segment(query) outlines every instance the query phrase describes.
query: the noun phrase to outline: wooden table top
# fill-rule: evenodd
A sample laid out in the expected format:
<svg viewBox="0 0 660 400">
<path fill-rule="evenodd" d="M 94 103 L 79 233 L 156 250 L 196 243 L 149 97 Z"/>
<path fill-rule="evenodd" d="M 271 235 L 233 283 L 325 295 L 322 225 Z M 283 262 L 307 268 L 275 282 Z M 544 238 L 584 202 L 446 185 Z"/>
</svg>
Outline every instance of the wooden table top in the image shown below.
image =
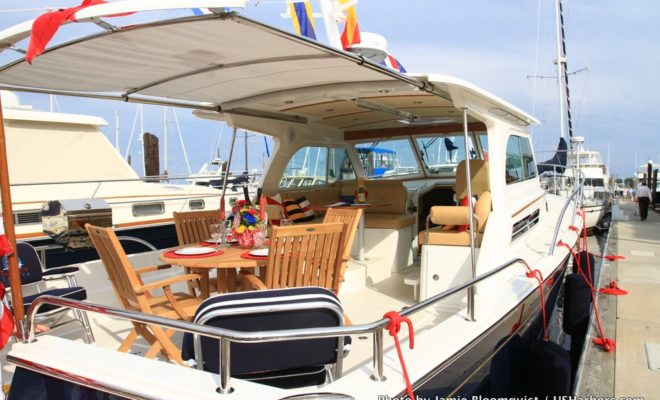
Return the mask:
<svg viewBox="0 0 660 400">
<path fill-rule="evenodd" d="M 245 267 L 243 268 L 259 267 L 267 265 L 268 259 L 264 258 L 263 260 L 249 259 L 242 258 L 240 255 L 248 250 L 236 246 L 232 246 L 227 248 L 222 248 L 223 254 L 214 256 L 202 257 L 185 257 L 169 258 L 164 255 L 169 251 L 182 248 L 198 246 L 200 244 L 193 244 L 172 248 L 160 253 L 159 258 L 164 263 L 194 268 L 216 269 Z"/>
</svg>

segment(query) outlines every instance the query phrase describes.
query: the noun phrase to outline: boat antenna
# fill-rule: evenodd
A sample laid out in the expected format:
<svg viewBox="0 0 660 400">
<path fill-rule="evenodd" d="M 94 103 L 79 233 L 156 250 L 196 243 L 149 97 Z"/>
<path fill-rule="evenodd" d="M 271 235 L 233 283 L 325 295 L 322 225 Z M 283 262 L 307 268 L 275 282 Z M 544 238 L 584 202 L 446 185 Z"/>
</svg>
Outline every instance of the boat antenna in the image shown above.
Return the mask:
<svg viewBox="0 0 660 400">
<path fill-rule="evenodd" d="M 557 43 L 557 58 L 556 62 L 557 68 L 559 97 L 560 101 L 560 137 L 563 139 L 565 135 L 564 131 L 565 125 L 567 123 L 568 128 L 569 142 L 573 135 L 570 95 L 567 68 L 566 51 L 565 34 L 563 22 L 563 10 L 561 0 L 556 0 L 556 5 Z M 567 119 L 566 123 L 564 121 L 564 104 L 566 107 L 566 115 Z M 572 148 L 572 143 L 569 144 Z"/>
</svg>

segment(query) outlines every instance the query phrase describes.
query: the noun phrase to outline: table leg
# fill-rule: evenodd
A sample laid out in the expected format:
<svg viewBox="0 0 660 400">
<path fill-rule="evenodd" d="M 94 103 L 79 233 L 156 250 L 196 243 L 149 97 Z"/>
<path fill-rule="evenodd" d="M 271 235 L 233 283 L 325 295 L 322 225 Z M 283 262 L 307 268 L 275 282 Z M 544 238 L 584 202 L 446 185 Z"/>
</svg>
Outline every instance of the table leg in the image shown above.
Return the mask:
<svg viewBox="0 0 660 400">
<path fill-rule="evenodd" d="M 357 231 L 358 239 L 358 261 L 365 261 L 365 248 L 364 244 L 365 234 L 365 230 L 364 213 L 362 213 L 358 223 L 358 233 Z"/>
<path fill-rule="evenodd" d="M 201 276 L 200 283 L 200 294 L 202 299 L 206 299 L 210 297 L 210 286 L 209 271 L 206 269 L 202 270 L 197 270 L 196 273 L 197 273 Z"/>
<path fill-rule="evenodd" d="M 236 280 L 237 274 L 235 268 L 217 268 L 217 283 L 216 281 L 217 288 L 217 292 L 219 293 L 236 292 Z"/>
</svg>

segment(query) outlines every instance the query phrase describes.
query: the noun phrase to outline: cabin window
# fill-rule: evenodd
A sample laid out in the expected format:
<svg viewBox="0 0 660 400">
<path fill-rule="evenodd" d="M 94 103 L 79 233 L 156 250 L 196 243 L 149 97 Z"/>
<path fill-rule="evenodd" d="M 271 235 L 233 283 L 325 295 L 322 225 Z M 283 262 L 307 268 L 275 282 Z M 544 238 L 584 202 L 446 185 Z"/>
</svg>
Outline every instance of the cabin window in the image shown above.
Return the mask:
<svg viewBox="0 0 660 400">
<path fill-rule="evenodd" d="M 134 217 L 143 216 L 159 215 L 164 214 L 165 206 L 163 202 L 150 202 L 148 203 L 137 203 L 132 205 L 132 213 Z"/>
<path fill-rule="evenodd" d="M 354 168 L 345 148 L 329 148 L 328 177 L 328 182 L 331 183 L 338 181 L 349 180 L 355 180 L 357 177 Z"/>
<path fill-rule="evenodd" d="M 202 199 L 196 199 L 194 200 L 190 200 L 189 202 L 189 206 L 190 210 L 201 210 L 205 208 L 205 201 Z"/>
<path fill-rule="evenodd" d="M 430 174 L 441 174 L 454 175 L 459 162 L 465 159 L 464 133 L 460 132 L 448 135 L 441 135 L 416 138 L 416 144 L 419 150 L 420 158 L 424 163 Z M 468 137 L 468 151 L 471 159 L 475 159 L 479 158 L 478 151 L 474 146 L 472 133 Z M 485 138 L 481 143 L 483 150 L 487 149 L 482 144 L 486 142 Z"/>
<path fill-rule="evenodd" d="M 373 142 L 356 144 L 355 149 L 359 156 L 366 177 L 375 178 L 416 174 L 420 173 L 420 169 L 415 157 L 413 149 L 409 140 L 405 139 L 397 139 L 395 140 L 377 141 Z"/>
<path fill-rule="evenodd" d="M 525 179 L 529 179 L 533 178 L 537 176 L 537 168 L 529 139 L 527 138 L 520 137 L 520 144 L 522 160 L 523 167 L 525 175 Z"/>
<path fill-rule="evenodd" d="M 345 149 L 341 148 L 315 147 L 304 147 L 297 151 L 289 161 L 280 182 L 280 188 L 305 187 L 323 185 L 343 180 L 352 180 L 356 179 L 355 171 Z"/>
<path fill-rule="evenodd" d="M 14 213 L 14 225 L 21 225 L 41 223 L 42 222 L 41 215 L 41 210 L 36 210 L 34 211 L 23 211 Z"/>
<path fill-rule="evenodd" d="M 537 176 L 537 171 L 530 143 L 528 138 L 513 135 L 508 138 L 506 154 L 506 174 L 505 178 L 507 184 L 511 184 L 533 178 Z"/>
</svg>

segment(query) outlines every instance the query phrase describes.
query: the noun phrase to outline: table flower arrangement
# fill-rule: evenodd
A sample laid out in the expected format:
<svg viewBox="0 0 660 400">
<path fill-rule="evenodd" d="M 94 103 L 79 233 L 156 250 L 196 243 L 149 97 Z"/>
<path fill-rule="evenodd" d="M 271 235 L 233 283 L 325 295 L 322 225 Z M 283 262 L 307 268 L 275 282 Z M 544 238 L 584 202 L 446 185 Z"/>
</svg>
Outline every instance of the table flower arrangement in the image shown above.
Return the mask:
<svg viewBox="0 0 660 400">
<path fill-rule="evenodd" d="M 239 200 L 233 210 L 234 217 L 231 235 L 237 240 L 240 247 L 247 249 L 257 246 L 263 245 L 265 233 L 262 227 L 263 218 L 257 210 L 244 200 Z"/>
</svg>

